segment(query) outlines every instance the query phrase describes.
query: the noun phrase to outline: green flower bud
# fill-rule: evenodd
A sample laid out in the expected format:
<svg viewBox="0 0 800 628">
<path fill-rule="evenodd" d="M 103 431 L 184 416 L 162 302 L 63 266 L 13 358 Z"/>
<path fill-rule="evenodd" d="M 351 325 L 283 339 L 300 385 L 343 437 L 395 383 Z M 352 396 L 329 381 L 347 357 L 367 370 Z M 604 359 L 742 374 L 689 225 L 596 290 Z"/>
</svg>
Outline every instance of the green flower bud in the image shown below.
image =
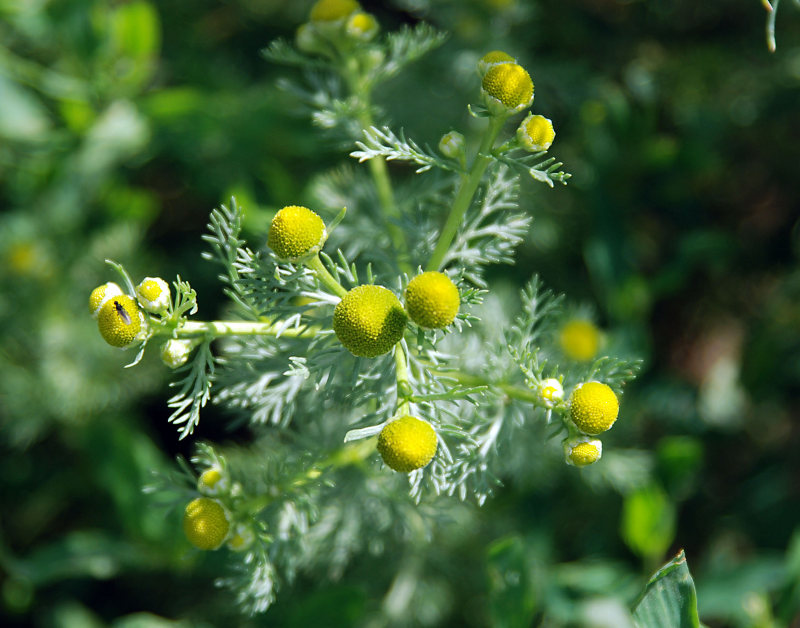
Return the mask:
<svg viewBox="0 0 800 628">
<path fill-rule="evenodd" d="M 244 524 L 238 524 L 234 529 L 227 543 L 227 547 L 232 550 L 238 552 L 242 552 L 246 550 L 251 546 L 255 539 L 255 535 L 251 528 Z"/>
<path fill-rule="evenodd" d="M 566 462 L 571 465 L 581 467 L 590 465 L 598 461 L 602 455 L 602 443 L 600 440 L 587 437 L 576 437 L 578 438 L 566 439 L 563 442 L 563 448 Z"/>
<path fill-rule="evenodd" d="M 181 366 L 187 362 L 195 345 L 193 341 L 186 339 L 179 339 L 173 338 L 166 341 L 162 347 L 160 354 L 163 363 L 173 369 Z"/>
<path fill-rule="evenodd" d="M 220 466 L 212 466 L 204 471 L 198 479 L 197 490 L 204 495 L 217 495 L 227 490 L 230 484 L 228 475 Z"/>
<path fill-rule="evenodd" d="M 514 63 L 517 61 L 508 54 L 499 50 L 495 50 L 487 53 L 478 61 L 477 68 L 479 73 L 482 78 L 490 68 L 496 65 L 507 63 Z"/>
<path fill-rule="evenodd" d="M 438 148 L 441 154 L 451 159 L 458 160 L 463 160 L 465 156 L 465 139 L 463 135 L 456 131 L 451 131 L 441 137 Z"/>
<path fill-rule="evenodd" d="M 529 114 L 522 122 L 518 128 L 516 134 L 518 143 L 521 147 L 530 152 L 538 152 L 547 150 L 553 143 L 555 136 L 555 132 L 551 120 L 540 115 Z"/>
<path fill-rule="evenodd" d="M 137 287 L 137 297 L 142 308 L 151 313 L 158 314 L 163 314 L 167 312 L 170 304 L 170 288 L 167 282 L 160 278 L 146 277 Z"/>
<path fill-rule="evenodd" d="M 538 389 L 540 398 L 547 407 L 551 408 L 559 401 L 563 399 L 564 391 L 561 383 L 558 379 L 551 378 L 540 381 Z"/>
<path fill-rule="evenodd" d="M 369 41 L 379 32 L 379 25 L 375 17 L 371 14 L 360 11 L 350 15 L 345 25 L 345 33 L 350 37 L 357 40 L 365 42 Z"/>
</svg>

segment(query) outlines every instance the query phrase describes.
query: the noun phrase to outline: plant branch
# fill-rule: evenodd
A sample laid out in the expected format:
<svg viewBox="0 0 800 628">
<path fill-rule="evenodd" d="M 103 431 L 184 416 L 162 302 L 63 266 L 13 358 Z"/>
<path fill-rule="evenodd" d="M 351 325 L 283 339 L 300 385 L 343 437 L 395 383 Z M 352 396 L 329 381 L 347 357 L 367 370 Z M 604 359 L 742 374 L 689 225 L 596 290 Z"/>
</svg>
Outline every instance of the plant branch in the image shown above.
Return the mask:
<svg viewBox="0 0 800 628">
<path fill-rule="evenodd" d="M 426 267 L 427 271 L 434 271 L 439 269 L 477 190 L 483 175 L 492 159 L 490 153 L 495 141 L 507 118 L 506 116 L 491 116 L 489 120 L 489 124 L 486 130 L 478 152 L 468 173 L 462 177 L 454 202 L 440 235 L 433 253 Z"/>
<path fill-rule="evenodd" d="M 175 334 L 179 338 L 195 338 L 199 337 L 212 338 L 231 336 L 274 336 L 297 337 L 314 334 L 317 330 L 306 326 L 298 327 L 282 328 L 272 322 L 228 321 L 187 321 L 176 328 Z M 173 333 L 172 327 L 166 326 L 164 327 L 156 327 L 153 331 L 154 335 L 164 335 Z"/>
</svg>

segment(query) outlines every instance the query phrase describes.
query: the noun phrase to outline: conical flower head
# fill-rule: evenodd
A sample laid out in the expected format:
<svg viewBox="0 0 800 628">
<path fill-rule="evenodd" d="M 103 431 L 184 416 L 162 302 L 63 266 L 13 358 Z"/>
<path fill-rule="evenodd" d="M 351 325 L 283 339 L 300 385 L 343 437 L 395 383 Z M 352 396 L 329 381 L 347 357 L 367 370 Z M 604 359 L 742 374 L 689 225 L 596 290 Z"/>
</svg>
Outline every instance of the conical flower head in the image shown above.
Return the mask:
<svg viewBox="0 0 800 628">
<path fill-rule="evenodd" d="M 405 292 L 405 297 L 408 313 L 412 320 L 422 327 L 426 328 L 437 329 L 445 328 L 453 322 L 460 306 L 460 299 L 458 289 L 449 277 L 443 273 L 435 271 L 427 271 L 413 278 L 409 283 Z"/>
<path fill-rule="evenodd" d="M 186 507 L 183 520 L 183 530 L 190 543 L 201 550 L 214 550 L 220 547 L 228 534 L 230 525 L 226 511 L 218 501 L 205 497 L 200 497 L 189 503 Z"/>
<path fill-rule="evenodd" d="M 595 381 L 591 381 L 580 385 L 574 390 L 570 398 L 570 417 L 577 428 L 583 433 L 593 435 L 599 434 L 609 429 L 616 421 L 619 411 L 619 404 L 616 394 L 608 385 Z"/>
<path fill-rule="evenodd" d="M 436 452 L 438 441 L 435 431 L 430 424 L 415 417 L 409 416 L 404 416 L 387 424 L 381 431 L 378 438 L 377 449 L 386 465 L 398 472 L 407 473 L 426 466 L 432 459 Z"/>
<path fill-rule="evenodd" d="M 384 287 L 373 285 L 363 285 L 351 289 L 334 308 L 333 329 L 340 342 L 353 354 L 360 357 L 376 357 L 387 353 L 402 337 L 407 321 L 407 316 L 400 302 L 394 294 Z"/>
<path fill-rule="evenodd" d="M 98 314 L 98 328 L 101 335 L 108 344 L 117 347 L 126 347 L 132 343 L 142 328 L 142 320 L 136 301 L 127 295 L 118 295 L 108 300 L 101 308 Z"/>
<path fill-rule="evenodd" d="M 497 114 L 503 113 L 508 114 L 516 113 L 525 109 L 533 102 L 534 86 L 529 73 L 521 66 L 515 63 L 502 63 L 490 67 L 484 76 L 482 82 L 482 90 L 487 106 L 492 113 Z"/>
<path fill-rule="evenodd" d="M 327 237 L 325 225 L 321 217 L 308 208 L 300 206 L 287 206 L 280 210 L 272 220 L 268 236 L 267 244 L 280 258 L 290 261 L 299 261 L 318 252 L 322 247 Z"/>
</svg>

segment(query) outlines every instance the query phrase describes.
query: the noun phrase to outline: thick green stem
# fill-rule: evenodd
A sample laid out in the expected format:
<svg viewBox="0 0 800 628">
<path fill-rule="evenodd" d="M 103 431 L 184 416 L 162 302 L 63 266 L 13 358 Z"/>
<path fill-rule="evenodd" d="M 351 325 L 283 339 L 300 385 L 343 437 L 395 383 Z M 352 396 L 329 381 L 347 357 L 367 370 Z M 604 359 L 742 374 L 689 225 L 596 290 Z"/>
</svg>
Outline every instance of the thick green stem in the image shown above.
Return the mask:
<svg viewBox="0 0 800 628">
<path fill-rule="evenodd" d="M 489 118 L 489 124 L 486 130 L 478 152 L 468 173 L 463 175 L 452 207 L 440 235 L 433 253 L 425 270 L 434 271 L 439 269 L 447 253 L 476 192 L 485 171 L 492 159 L 490 154 L 496 139 L 506 120 L 506 116 L 494 116 Z"/>
<path fill-rule="evenodd" d="M 314 271 L 322 284 L 339 297 L 343 297 L 347 294 L 347 290 L 328 272 L 318 255 L 315 256 L 304 262 L 306 266 Z"/>
</svg>

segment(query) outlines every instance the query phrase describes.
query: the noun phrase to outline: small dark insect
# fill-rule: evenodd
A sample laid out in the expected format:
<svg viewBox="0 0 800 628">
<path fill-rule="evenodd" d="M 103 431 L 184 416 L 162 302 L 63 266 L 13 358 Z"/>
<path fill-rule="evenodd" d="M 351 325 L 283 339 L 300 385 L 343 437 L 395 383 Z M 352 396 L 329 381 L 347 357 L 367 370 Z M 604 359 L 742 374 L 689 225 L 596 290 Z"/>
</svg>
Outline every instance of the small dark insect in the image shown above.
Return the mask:
<svg viewBox="0 0 800 628">
<path fill-rule="evenodd" d="M 120 302 L 115 300 L 114 303 L 116 311 L 126 325 L 131 325 L 131 319 L 128 313 L 124 308 Z"/>
</svg>

